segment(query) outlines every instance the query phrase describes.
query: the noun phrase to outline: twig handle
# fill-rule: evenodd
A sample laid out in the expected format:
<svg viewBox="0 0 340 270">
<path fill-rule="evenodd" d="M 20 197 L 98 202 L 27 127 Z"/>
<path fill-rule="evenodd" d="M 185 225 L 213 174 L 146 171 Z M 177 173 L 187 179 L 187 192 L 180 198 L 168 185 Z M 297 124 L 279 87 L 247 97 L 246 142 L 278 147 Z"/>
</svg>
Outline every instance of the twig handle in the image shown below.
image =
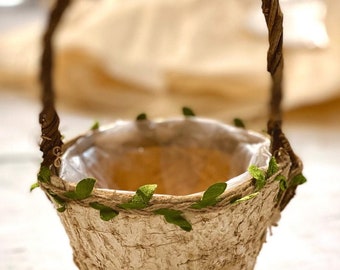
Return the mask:
<svg viewBox="0 0 340 270">
<path fill-rule="evenodd" d="M 272 138 L 272 153 L 278 150 L 282 145 L 281 139 L 282 135 L 281 127 L 282 125 L 282 112 L 281 107 L 283 91 L 282 89 L 283 73 L 283 65 L 284 65 L 282 49 L 283 41 L 283 15 L 279 4 L 279 0 L 262 0 L 262 9 L 266 22 L 268 30 L 269 46 L 267 54 L 267 69 L 270 73 L 272 82 L 271 85 L 269 115 L 267 126 L 268 132 Z"/>
<path fill-rule="evenodd" d="M 72 0 L 57 0 L 54 7 L 51 12 L 43 40 L 44 47 L 41 62 L 40 78 L 42 87 L 42 95 L 43 109 L 40 115 L 40 120 L 42 135 L 42 140 L 40 148 L 43 153 L 43 159 L 42 166 L 53 167 L 59 167 L 59 158 L 61 154 L 62 144 L 61 135 L 59 129 L 59 118 L 55 109 L 55 105 L 53 77 L 53 59 L 54 55 L 53 44 L 53 36 L 64 12 Z M 272 80 L 270 102 L 270 113 L 268 123 L 268 132 L 272 138 L 272 145 L 271 150 L 273 154 L 282 147 L 288 144 L 290 151 L 293 153 L 283 134 L 281 130 L 281 124 L 282 120 L 281 113 L 282 87 L 283 67 L 282 45 L 283 37 L 283 16 L 279 4 L 279 0 L 262 0 L 262 8 L 267 24 L 269 35 L 269 46 L 267 58 L 267 68 L 271 75 Z"/>
<path fill-rule="evenodd" d="M 63 143 L 59 129 L 59 117 L 55 108 L 55 93 L 53 79 L 53 64 L 54 57 L 53 40 L 53 36 L 65 10 L 70 3 L 70 0 L 57 0 L 53 9 L 50 15 L 46 30 L 43 39 L 43 51 L 41 61 L 40 79 L 42 90 L 42 99 L 43 107 L 39 116 L 39 120 L 41 127 L 41 140 L 40 149 L 43 153 L 43 160 L 40 166 L 45 166 L 49 168 L 54 167 L 59 167 L 60 157 L 62 153 L 62 147 Z"/>
<path fill-rule="evenodd" d="M 269 41 L 269 48 L 267 54 L 267 69 L 270 73 L 272 78 L 271 92 L 270 113 L 269 125 L 268 129 L 269 133 L 276 125 L 278 125 L 280 128 L 282 119 L 281 114 L 282 87 L 283 69 L 283 56 L 282 52 L 283 38 L 283 15 L 280 8 L 278 0 L 262 0 L 262 8 L 265 19 L 267 24 Z M 277 124 L 273 124 L 276 122 Z"/>
<path fill-rule="evenodd" d="M 262 10 L 267 24 L 269 41 L 269 47 L 267 55 L 267 70 L 270 72 L 272 80 L 269 113 L 269 117 L 267 125 L 268 133 L 271 137 L 271 152 L 276 158 L 280 159 L 280 150 L 283 149 L 287 152 L 290 158 L 291 164 L 289 175 L 290 179 L 302 171 L 302 164 L 299 158 L 295 154 L 288 140 L 282 131 L 282 111 L 281 107 L 283 91 L 282 89 L 283 73 L 283 55 L 282 51 L 283 39 L 283 15 L 279 4 L 279 0 L 262 0 Z M 279 210 L 283 210 L 295 194 L 296 186 L 289 186 L 278 203 Z"/>
</svg>

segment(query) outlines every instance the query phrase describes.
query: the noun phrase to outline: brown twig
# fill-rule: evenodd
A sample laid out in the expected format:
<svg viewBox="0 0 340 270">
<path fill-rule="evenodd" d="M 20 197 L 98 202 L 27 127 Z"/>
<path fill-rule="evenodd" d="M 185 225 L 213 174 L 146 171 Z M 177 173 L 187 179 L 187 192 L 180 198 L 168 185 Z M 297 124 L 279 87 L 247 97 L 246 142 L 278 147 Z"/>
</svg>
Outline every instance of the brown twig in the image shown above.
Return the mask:
<svg viewBox="0 0 340 270">
<path fill-rule="evenodd" d="M 43 160 L 40 166 L 53 167 L 58 166 L 58 161 L 62 152 L 56 150 L 61 148 L 63 144 L 61 139 L 61 135 L 59 129 L 59 117 L 55 109 L 55 102 L 53 78 L 53 61 L 54 57 L 53 42 L 53 36 L 58 24 L 61 19 L 62 15 L 69 4 L 71 0 L 57 0 L 53 9 L 51 12 L 45 33 L 43 39 L 43 51 L 41 61 L 40 79 L 42 90 L 42 99 L 43 107 L 39 117 L 39 121 L 41 125 L 41 133 L 42 131 L 40 149 L 43 153 Z"/>
<path fill-rule="evenodd" d="M 268 132 L 273 138 L 273 142 L 272 149 L 273 151 L 277 150 L 279 136 L 281 129 L 282 117 L 281 106 L 282 100 L 283 60 L 282 46 L 283 44 L 283 17 L 278 0 L 262 0 L 262 10 L 267 24 L 269 41 L 269 48 L 267 54 L 267 70 L 270 72 L 272 80 L 271 88 L 270 107 L 270 113 L 268 123 Z"/>
</svg>

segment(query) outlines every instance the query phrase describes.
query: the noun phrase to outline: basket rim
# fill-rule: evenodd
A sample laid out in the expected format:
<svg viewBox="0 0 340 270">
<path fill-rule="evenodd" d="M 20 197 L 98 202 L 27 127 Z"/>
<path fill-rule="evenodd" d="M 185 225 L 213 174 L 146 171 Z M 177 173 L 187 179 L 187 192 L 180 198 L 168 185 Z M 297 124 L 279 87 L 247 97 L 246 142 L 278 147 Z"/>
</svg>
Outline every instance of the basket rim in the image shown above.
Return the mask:
<svg viewBox="0 0 340 270">
<path fill-rule="evenodd" d="M 263 134 L 250 130 L 233 126 L 214 119 L 195 117 L 189 119 L 181 117 L 152 120 L 146 120 L 150 123 L 146 123 L 135 121 L 123 120 L 119 120 L 101 127 L 97 130 L 89 131 L 83 135 L 74 139 L 70 143 L 65 145 L 66 149 L 65 154 L 67 154 L 67 150 L 71 149 L 80 140 L 86 140 L 98 134 L 98 132 L 104 132 L 111 129 L 114 129 L 118 126 L 124 126 L 144 124 L 151 124 L 152 125 L 183 122 L 183 126 L 188 121 L 196 123 L 200 125 L 213 125 L 219 128 L 223 129 L 223 131 L 238 134 L 247 135 L 249 139 L 254 138 L 261 140 L 258 144 L 259 146 L 257 150 L 252 153 L 253 156 L 262 156 L 265 158 L 258 167 L 264 170 L 268 168 L 269 161 L 272 156 L 269 150 L 270 146 L 270 139 Z M 220 197 L 222 199 L 236 194 L 240 190 L 247 189 L 254 184 L 252 184 L 252 177 L 246 168 L 243 172 L 235 176 L 226 179 L 227 187 L 226 189 Z M 159 193 L 155 192 L 150 203 L 155 204 L 162 203 L 160 204 L 168 203 L 172 204 L 197 202 L 202 196 L 205 190 L 183 195 L 175 195 Z M 109 198 L 120 203 L 129 200 L 134 196 L 136 191 L 132 191 L 121 189 L 115 189 L 94 187 L 92 194 L 95 197 L 102 199 Z M 68 180 L 63 176 L 57 176 L 53 175 L 51 178 L 50 188 L 58 188 L 54 192 L 60 193 L 73 190 L 77 184 L 81 179 L 77 181 L 72 181 Z M 219 183 L 224 181 L 215 181 Z"/>
<path fill-rule="evenodd" d="M 152 197 L 148 206 L 142 209 L 137 210 L 133 209 L 123 209 L 118 207 L 120 204 L 128 202 L 136 193 L 132 191 L 128 191 L 102 188 L 94 188 L 90 197 L 83 200 L 71 200 L 71 203 L 82 205 L 86 207 L 92 202 L 101 203 L 113 209 L 119 209 L 119 212 L 135 213 L 145 215 L 161 208 L 169 208 L 177 210 L 185 210 L 185 212 L 205 212 L 216 211 L 220 209 L 224 209 L 227 205 L 231 205 L 234 199 L 239 199 L 254 193 L 255 188 L 252 176 L 245 171 L 243 180 L 234 185 L 228 185 L 226 189 L 219 197 L 219 201 L 217 205 L 210 206 L 199 209 L 190 208 L 193 204 L 198 202 L 202 197 L 204 191 L 196 193 L 184 195 L 154 194 Z M 63 193 L 74 190 L 76 184 L 68 182 L 58 176 L 52 175 L 50 183 L 41 183 L 41 187 L 46 193 L 50 195 L 52 194 L 60 196 L 64 199 Z M 288 159 L 284 159 L 279 164 L 282 168 L 267 180 L 265 188 L 275 182 L 275 177 L 289 170 L 291 164 Z M 262 189 L 257 193 L 263 193 Z"/>
</svg>

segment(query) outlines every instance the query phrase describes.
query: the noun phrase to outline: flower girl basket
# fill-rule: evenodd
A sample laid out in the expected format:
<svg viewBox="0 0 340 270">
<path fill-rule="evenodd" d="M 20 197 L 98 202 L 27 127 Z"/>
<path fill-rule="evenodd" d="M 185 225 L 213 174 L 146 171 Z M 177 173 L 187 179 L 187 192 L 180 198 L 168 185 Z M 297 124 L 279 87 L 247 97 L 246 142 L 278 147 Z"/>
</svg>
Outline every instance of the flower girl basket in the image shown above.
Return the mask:
<svg viewBox="0 0 340 270">
<path fill-rule="evenodd" d="M 267 58 L 268 69 L 272 79 L 267 134 L 259 134 L 240 127 L 230 126 L 217 121 L 196 117 L 188 110 L 182 118 L 153 121 L 141 116 L 132 121 L 119 121 L 107 127 L 96 127 L 64 145 L 59 130 L 59 118 L 55 109 L 53 74 L 53 45 L 52 38 L 63 13 L 71 1 L 59 0 L 52 9 L 43 41 L 44 48 L 41 61 L 42 111 L 39 118 L 42 132 L 41 148 L 43 159 L 38 176 L 38 184 L 55 206 L 67 233 L 73 250 L 75 264 L 81 269 L 230 269 L 253 269 L 269 227 L 277 224 L 281 212 L 293 197 L 301 176 L 302 164 L 293 151 L 281 128 L 281 107 L 283 59 L 282 52 L 282 15 L 278 0 L 262 0 L 262 8 L 269 31 L 269 48 Z"/>
</svg>

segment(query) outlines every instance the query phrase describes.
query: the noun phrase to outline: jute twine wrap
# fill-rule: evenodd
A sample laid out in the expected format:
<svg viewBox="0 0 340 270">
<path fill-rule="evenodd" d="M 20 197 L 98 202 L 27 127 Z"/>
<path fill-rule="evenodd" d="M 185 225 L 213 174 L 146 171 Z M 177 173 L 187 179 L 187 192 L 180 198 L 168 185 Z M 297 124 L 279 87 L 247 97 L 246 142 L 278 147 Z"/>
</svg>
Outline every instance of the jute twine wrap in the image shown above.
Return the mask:
<svg viewBox="0 0 340 270">
<path fill-rule="evenodd" d="M 130 210 L 118 209 L 116 205 L 131 199 L 132 195 L 122 193 L 117 190 L 106 190 L 95 188 L 89 198 L 82 200 L 68 200 L 63 194 L 74 189 L 76 185 L 58 177 L 58 170 L 62 153 L 72 142 L 64 146 L 59 129 L 59 118 L 55 108 L 53 73 L 53 37 L 64 12 L 72 1 L 68 0 L 58 0 L 52 9 L 44 36 L 40 78 L 42 87 L 42 99 L 43 107 L 40 117 L 42 136 L 40 148 L 43 153 L 42 166 L 50 168 L 52 173 L 51 182 L 39 184 L 49 197 L 54 194 L 67 201 L 67 210 L 59 215 L 69 237 L 74 253 L 74 261 L 80 269 L 253 269 L 258 254 L 264 241 L 268 227 L 276 224 L 282 210 L 295 194 L 296 186 L 289 186 L 290 180 L 302 171 L 302 164 L 294 153 L 281 128 L 282 119 L 281 114 L 283 58 L 282 53 L 283 19 L 278 0 L 262 0 L 262 9 L 269 29 L 268 70 L 271 75 L 272 81 L 268 122 L 268 133 L 271 138 L 271 152 L 281 168 L 277 174 L 285 175 L 289 187 L 278 200 L 278 182 L 274 181 L 275 175 L 268 179 L 266 185 L 254 199 L 240 203 L 232 204 L 231 200 L 237 196 L 245 196 L 255 191 L 252 177 L 233 189 L 227 189 L 221 196 L 221 201 L 215 206 L 197 210 L 189 207 L 200 199 L 202 194 L 190 196 L 154 196 L 147 208 L 140 210 Z M 162 216 L 153 214 L 153 211 L 162 208 L 169 208 L 182 211 L 193 227 L 192 231 L 186 232 L 171 224 L 165 222 Z M 108 222 L 102 221 L 98 216 L 98 211 L 88 206 L 90 202 L 98 202 L 119 211 L 119 216 Z"/>
<path fill-rule="evenodd" d="M 128 201 L 132 197 L 131 193 L 120 194 L 115 190 L 95 189 L 89 198 L 82 200 L 76 200 L 71 202 L 80 206 L 87 207 L 92 202 L 98 202 L 110 207 L 122 213 L 131 213 L 141 215 L 148 215 L 153 214 L 154 211 L 163 208 L 168 208 L 190 212 L 202 213 L 225 209 L 225 207 L 230 205 L 233 199 L 242 197 L 250 194 L 255 191 L 252 181 L 248 181 L 222 194 L 219 198 L 221 199 L 217 205 L 201 209 L 194 209 L 189 207 L 200 199 L 202 194 L 194 194 L 190 196 L 177 196 L 169 195 L 153 196 L 149 206 L 141 210 L 129 209 L 123 209 L 116 206 Z M 41 183 L 42 187 L 50 194 L 56 194 L 66 200 L 70 200 L 63 195 L 66 191 L 73 191 L 76 184 L 65 181 L 58 177 L 54 176 L 51 180 L 51 184 Z M 288 155 L 283 151 L 280 155 L 281 166 L 279 171 L 269 179 L 267 180 L 267 184 L 272 184 L 276 187 L 275 194 L 276 196 L 278 192 L 278 183 L 273 181 L 277 175 L 287 175 L 290 169 L 291 164 Z"/>
</svg>

